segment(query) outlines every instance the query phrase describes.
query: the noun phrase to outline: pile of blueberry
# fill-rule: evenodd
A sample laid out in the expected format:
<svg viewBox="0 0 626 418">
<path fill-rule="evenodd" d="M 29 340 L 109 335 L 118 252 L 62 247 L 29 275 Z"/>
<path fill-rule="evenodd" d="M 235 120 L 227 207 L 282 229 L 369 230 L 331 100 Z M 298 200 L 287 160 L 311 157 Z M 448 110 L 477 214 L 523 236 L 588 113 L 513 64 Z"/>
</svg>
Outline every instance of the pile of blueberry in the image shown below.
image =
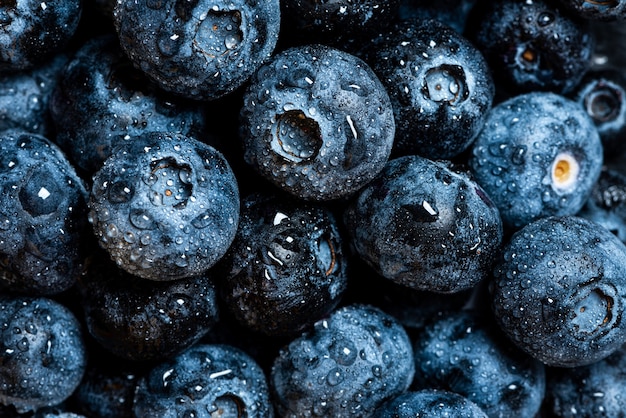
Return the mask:
<svg viewBox="0 0 626 418">
<path fill-rule="evenodd" d="M 0 9 L 0 418 L 423 417 L 618 417 L 626 411 L 626 49 L 626 3 L 619 0 L 384 0 L 84 0 L 8 0 Z"/>
</svg>

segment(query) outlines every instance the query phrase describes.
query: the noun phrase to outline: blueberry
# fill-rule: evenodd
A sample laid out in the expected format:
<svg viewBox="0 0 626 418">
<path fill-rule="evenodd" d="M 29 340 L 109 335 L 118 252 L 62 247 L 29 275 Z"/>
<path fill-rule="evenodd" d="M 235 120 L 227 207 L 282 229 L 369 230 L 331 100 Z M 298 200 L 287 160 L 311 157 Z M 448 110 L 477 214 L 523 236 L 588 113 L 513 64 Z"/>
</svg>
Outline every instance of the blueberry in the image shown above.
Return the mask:
<svg viewBox="0 0 626 418">
<path fill-rule="evenodd" d="M 2 363 L 0 377 L 0 403 L 4 405 L 13 405 L 18 412 L 24 413 L 63 402 L 70 396 L 79 384 L 85 371 L 87 355 L 82 334 L 81 326 L 73 313 L 63 305 L 46 297 L 13 296 L 5 294 L 0 296 L 0 323 L 2 324 L 0 336 L 0 352 L 2 352 Z"/>
<path fill-rule="evenodd" d="M 78 167 L 90 176 L 99 168 L 115 146 L 149 131 L 176 132 L 189 136 L 200 136 L 206 127 L 203 109 L 199 103 L 182 99 L 166 93 L 153 83 L 140 70 L 135 69 L 120 47 L 117 38 L 109 33 L 89 39 L 75 52 L 63 71 L 50 100 L 51 117 L 56 129 L 55 140 Z"/>
<path fill-rule="evenodd" d="M 556 1 L 537 0 L 529 1 L 504 0 L 492 2 L 482 2 L 482 7 L 476 7 L 471 20 L 476 24 L 468 29 L 466 34 L 484 54 L 492 70 L 498 89 L 502 88 L 513 95 L 538 90 L 564 94 L 572 90 L 590 68 L 594 42 L 592 33 L 585 21 L 569 13 Z"/>
<path fill-rule="evenodd" d="M 464 310 L 451 313 L 428 323 L 421 332 L 413 337 L 416 369 L 415 377 L 412 387 L 416 389 L 434 388 L 451 391 L 463 395 L 483 409 L 488 416 L 509 417 L 533 417 L 539 411 L 544 397 L 546 381 L 544 365 L 517 348 L 500 332 L 491 317 L 471 310 Z"/>
<path fill-rule="evenodd" d="M 620 172 L 614 169 L 604 167 L 597 182 L 595 183 L 590 196 L 583 207 L 576 215 L 599 223 L 619 238 L 621 241 L 626 243 L 626 174 Z"/>
<path fill-rule="evenodd" d="M 626 145 L 624 139 L 626 132 L 626 76 L 619 70 L 615 68 L 606 68 L 604 69 L 592 70 L 587 73 L 578 85 L 568 96 L 579 104 L 591 118 L 598 130 L 603 146 L 605 160 L 613 159 L 618 154 L 626 153 Z"/>
<path fill-rule="evenodd" d="M 386 400 L 402 393 L 408 389 L 414 374 L 413 354 L 410 341 L 403 327 L 392 317 L 377 308 L 368 305 L 352 304 L 340 308 L 316 323 L 314 327 L 282 348 L 275 360 L 270 375 L 270 386 L 278 415 L 282 417 L 322 416 L 330 417 L 369 416 Z"/>
<path fill-rule="evenodd" d="M 482 186 L 498 208 L 505 226 L 517 229 L 538 218 L 553 215 L 572 215 L 579 211 L 584 204 L 600 174 L 603 162 L 603 148 L 597 129 L 588 115 L 577 103 L 559 94 L 548 92 L 532 92 L 519 95 L 500 103 L 492 108 L 482 131 L 472 146 L 472 154 L 469 159 L 469 164 L 477 182 Z"/>
<path fill-rule="evenodd" d="M 277 42 L 280 25 L 280 5 L 278 0 L 251 1 L 237 0 L 219 0 L 209 4 L 198 0 L 169 2 L 149 0 L 133 1 L 117 1 L 113 13 L 113 19 L 121 46 L 133 63 L 165 90 L 186 97 L 202 100 L 212 100 L 231 93 L 243 85 L 256 70 L 272 53 Z"/>
<path fill-rule="evenodd" d="M 242 200 L 240 221 L 236 238 L 220 263 L 224 269 L 221 285 L 225 302 L 232 313 L 242 324 L 256 331 L 271 335 L 297 335 L 314 322 L 331 312 L 338 304 L 347 287 L 348 256 L 338 221 L 331 210 L 318 204 L 307 203 L 277 194 L 265 194 L 255 193 Z"/>
<path fill-rule="evenodd" d="M 491 287 L 493 310 L 501 328 L 517 346 L 549 366 L 572 367 L 587 365 L 605 358 L 626 342 L 626 329 L 622 320 L 626 290 L 626 246 L 614 235 L 598 223 L 576 216 L 553 216 L 534 221 L 515 233 L 505 247 L 502 256 L 497 263 Z"/>
<path fill-rule="evenodd" d="M 479 406 L 462 395 L 450 391 L 433 389 L 425 389 L 416 391 L 409 391 L 387 401 L 377 409 L 371 418 L 409 418 L 422 417 L 426 418 L 433 417 L 476 418 L 487 418 L 488 416 Z"/>
<path fill-rule="evenodd" d="M 388 91 L 392 104 L 396 122 L 395 155 L 418 154 L 428 158 L 452 158 L 467 149 L 477 136 L 484 123 L 487 112 L 491 107 L 495 92 L 490 70 L 482 54 L 470 41 L 448 26 L 436 20 L 424 19 L 403 20 L 375 39 L 364 56 Z"/>
<path fill-rule="evenodd" d="M 324 45 L 307 45 L 289 49 L 276 55 L 258 70 L 247 88 L 241 112 L 241 137 L 244 143 L 244 160 L 264 177 L 281 189 L 305 200 L 324 201 L 338 199 L 354 193 L 368 182 L 382 169 L 390 154 L 394 139 L 395 125 L 392 107 L 386 90 L 367 64 L 354 55 Z"/>
<path fill-rule="evenodd" d="M 60 53 L 55 55 L 49 60 L 32 69 L 0 75 L 0 84 L 2 88 L 0 92 L 0 130 L 13 129 L 18 129 L 42 135 L 53 139 L 55 134 L 53 123 L 49 111 L 49 103 L 54 89 L 57 84 L 63 69 L 69 59 L 69 55 Z"/>
<path fill-rule="evenodd" d="M 132 141 L 120 144 L 94 175 L 89 206 L 89 218 L 99 243 L 122 268 L 134 275 L 157 281 L 173 280 L 200 274 L 210 268 L 223 256 L 235 237 L 239 216 L 239 191 L 237 181 L 226 159 L 218 150 L 194 138 L 174 133 L 147 132 Z"/>
<path fill-rule="evenodd" d="M 602 22 L 612 22 L 617 21 L 621 22 L 626 19 L 626 3 L 621 0 L 596 0 L 592 1 L 586 0 L 559 0 L 559 2 L 562 6 L 583 19 Z"/>
<path fill-rule="evenodd" d="M 81 273 L 86 255 L 86 248 L 90 242 L 87 220 L 87 205 L 88 193 L 85 185 L 60 149 L 44 136 L 19 130 L 5 130 L 0 135 L 0 232 L 0 287 L 13 291 L 41 295 L 58 294 L 72 287 Z"/>
<path fill-rule="evenodd" d="M 78 28 L 82 10 L 82 2 L 78 0 L 65 0 L 48 2 L 37 0 L 9 0 L 4 2 L 0 8 L 0 24 L 3 29 L 0 38 L 0 72 L 11 73 L 23 70 L 32 69 L 42 64 L 64 50 Z"/>
<path fill-rule="evenodd" d="M 91 336 L 106 349 L 119 357 L 131 360 L 159 360 L 176 354 L 202 338 L 218 321 L 219 316 L 217 292 L 213 276 L 206 274 L 170 281 L 146 281 L 142 278 L 134 276 L 119 268 L 104 255 L 98 254 L 77 284 L 87 328 Z"/>
<path fill-rule="evenodd" d="M 500 250 L 503 234 L 502 222 L 498 211 L 482 188 L 464 171 L 442 161 L 437 162 L 415 155 L 409 155 L 390 160 L 378 177 L 365 187 L 347 206 L 343 215 L 347 231 L 357 254 L 384 277 L 394 282 L 413 289 L 445 293 L 452 293 L 470 289 L 490 275 L 495 254 Z"/>
<path fill-rule="evenodd" d="M 571 368 L 547 368 L 547 377 L 546 410 L 554 416 L 571 418 L 584 416 L 589 417 L 620 417 L 626 409 L 626 403 L 622 395 L 624 390 L 626 363 L 625 348 L 621 348 L 604 359 L 589 365 Z"/>
<path fill-rule="evenodd" d="M 156 365 L 146 376 L 141 378 L 138 384 L 134 399 L 134 418 L 182 417 L 243 416 L 253 418 L 273 418 L 273 408 L 270 402 L 268 384 L 265 375 L 256 362 L 245 352 L 232 346 L 217 344 L 197 344 L 179 354 Z"/>
</svg>

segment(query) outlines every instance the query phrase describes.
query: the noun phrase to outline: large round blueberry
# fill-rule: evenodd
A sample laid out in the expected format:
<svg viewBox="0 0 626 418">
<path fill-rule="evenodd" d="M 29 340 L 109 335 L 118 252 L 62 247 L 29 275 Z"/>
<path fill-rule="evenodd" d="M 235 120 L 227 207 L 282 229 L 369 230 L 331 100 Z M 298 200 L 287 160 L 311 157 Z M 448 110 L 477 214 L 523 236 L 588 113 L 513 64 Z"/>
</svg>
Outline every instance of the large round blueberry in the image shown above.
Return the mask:
<svg viewBox="0 0 626 418">
<path fill-rule="evenodd" d="M 399 395 L 407 390 L 415 372 L 411 344 L 404 328 L 391 317 L 379 309 L 366 305 L 352 304 L 336 310 L 328 317 L 317 322 L 312 330 L 295 339 L 282 349 L 274 362 L 270 377 L 270 384 L 278 415 L 291 418 L 306 416 L 340 417 L 368 416 L 387 399 Z"/>
<path fill-rule="evenodd" d="M 491 107 L 495 92 L 490 70 L 481 52 L 468 40 L 450 27 L 435 20 L 410 19 L 397 24 L 374 41 L 366 54 L 366 59 L 387 89 L 391 99 L 396 122 L 395 155 L 416 154 L 431 158 L 452 158 L 467 149 L 477 136 Z"/>
<path fill-rule="evenodd" d="M 0 350 L 2 354 L 0 380 L 0 404 L 14 406 L 18 411 L 23 413 L 58 404 L 69 398 L 79 384 L 85 371 L 87 355 L 80 324 L 72 312 L 63 305 L 45 297 L 10 296 L 3 294 L 0 298 Z"/>
<path fill-rule="evenodd" d="M 136 277 L 119 268 L 101 252 L 96 255 L 77 284 L 87 329 L 91 336 L 105 349 L 119 357 L 132 360 L 158 360 L 173 356 L 201 339 L 217 323 L 219 314 L 217 293 L 213 276 L 206 274 L 170 281 L 158 282 Z"/>
<path fill-rule="evenodd" d="M 531 355 L 550 366 L 573 367 L 590 364 L 611 354 L 626 342 L 626 328 L 623 317 L 626 300 L 626 246 L 615 236 L 601 225 L 586 219 L 574 216 L 542 218 L 529 224 L 514 234 L 505 247 L 503 254 L 494 271 L 494 279 L 491 283 L 491 291 L 495 315 L 502 329 L 516 345 Z"/>
<path fill-rule="evenodd" d="M 473 145 L 469 163 L 476 180 L 490 196 L 499 210 L 505 225 L 517 229 L 536 219 L 551 215 L 569 215 L 577 213 L 585 202 L 599 176 L 603 162 L 603 148 L 597 129 L 588 115 L 577 103 L 561 95 L 548 92 L 532 92 L 513 97 L 493 107 L 483 129 Z"/>
<path fill-rule="evenodd" d="M 466 310 L 457 312 L 432 320 L 413 338 L 416 370 L 413 388 L 418 389 L 436 388 L 461 394 L 482 408 L 489 417 L 532 417 L 537 414 L 544 398 L 545 386 L 545 368 L 543 364 L 517 348 L 500 332 L 490 316 L 480 314 L 476 311 Z"/>
<path fill-rule="evenodd" d="M 119 146 L 94 175 L 89 205 L 89 219 L 100 244 L 121 267 L 132 274 L 152 280 L 172 280 L 201 274 L 216 263 L 225 253 L 235 237 L 239 218 L 239 188 L 233 172 L 224 156 L 214 148 L 193 138 L 179 134 L 150 132 Z"/>
<path fill-rule="evenodd" d="M 422 417 L 426 418 L 433 417 L 476 418 L 486 418 L 489 416 L 478 405 L 467 398 L 457 393 L 445 390 L 429 389 L 422 389 L 424 390 L 409 391 L 387 401 L 376 410 L 372 418 L 411 418 Z"/>
<path fill-rule="evenodd" d="M 498 211 L 482 188 L 471 179 L 467 172 L 455 170 L 452 166 L 443 162 L 437 162 L 414 155 L 398 157 L 388 162 L 383 171 L 352 200 L 344 212 L 344 222 L 350 235 L 351 242 L 359 256 L 384 277 L 409 288 L 446 293 L 453 293 L 471 288 L 490 275 L 493 259 L 500 248 L 503 236 L 502 223 Z"/>
<path fill-rule="evenodd" d="M 337 306 L 347 287 L 348 256 L 338 222 L 333 212 L 324 206 L 304 202 L 280 195 L 252 194 L 243 199 L 237 236 L 220 264 L 224 271 L 222 281 L 223 296 L 230 311 L 242 324 L 256 331 L 272 335 L 297 335 L 311 324 L 329 313 Z"/>
<path fill-rule="evenodd" d="M 87 219 L 87 205 L 88 193 L 85 186 L 66 157 L 56 145 L 41 135 L 18 130 L 6 130 L 0 136 L 0 288 L 32 294 L 48 295 L 60 293 L 72 287 L 81 273 L 85 261 L 87 244 L 90 240 Z"/>
<path fill-rule="evenodd" d="M 245 352 L 232 346 L 217 344 L 197 344 L 177 355 L 157 365 L 144 377 L 138 383 L 134 399 L 134 417 L 140 418 L 202 417 L 223 416 L 258 418 L 273 418 L 273 408 L 270 402 L 268 385 L 265 374 L 256 362 Z"/>
<path fill-rule="evenodd" d="M 263 62 L 269 58 L 277 42 L 280 25 L 280 6 L 278 0 L 249 1 L 245 0 L 189 1 L 119 0 L 114 8 L 113 19 L 121 46 L 133 63 L 165 90 L 189 98 L 204 100 L 211 100 L 227 95 L 242 86 Z"/>
<path fill-rule="evenodd" d="M 5 73 L 31 69 L 45 62 L 64 49 L 77 30 L 82 11 L 82 2 L 78 0 L 57 0 L 53 1 L 29 0 L 6 0 L 0 6 L 0 25 L 3 29 L 0 33 L 0 71 Z"/>
<path fill-rule="evenodd" d="M 119 46 L 117 38 L 111 34 L 105 34 L 86 41 L 75 53 L 64 69 L 50 100 L 50 111 L 55 130 L 55 140 L 70 157 L 74 163 L 90 176 L 99 168 L 115 146 L 126 141 L 132 141 L 134 137 L 150 131 L 175 132 L 190 136 L 199 136 L 205 127 L 203 109 L 199 103 L 180 99 L 165 92 L 153 83 L 139 70 L 134 68 Z"/>
<path fill-rule="evenodd" d="M 568 13 L 555 1 L 537 0 L 529 1 L 503 0 L 497 1 L 482 2 L 482 7 L 478 8 L 473 18 L 476 27 L 468 30 L 468 36 L 484 54 L 491 68 L 498 87 L 514 94 L 538 90 L 565 93 L 575 88 L 590 67 L 594 43 L 592 33 L 582 19 Z"/>
<path fill-rule="evenodd" d="M 390 154 L 394 138 L 395 128 L 393 112 L 388 94 L 370 67 L 357 57 L 337 49 L 321 45 L 308 45 L 285 50 L 261 67 L 252 80 L 246 92 L 241 113 L 241 136 L 244 143 L 244 159 L 263 176 L 282 189 L 300 198 L 318 201 L 336 199 L 352 194 L 367 183 L 382 169 Z"/>
</svg>

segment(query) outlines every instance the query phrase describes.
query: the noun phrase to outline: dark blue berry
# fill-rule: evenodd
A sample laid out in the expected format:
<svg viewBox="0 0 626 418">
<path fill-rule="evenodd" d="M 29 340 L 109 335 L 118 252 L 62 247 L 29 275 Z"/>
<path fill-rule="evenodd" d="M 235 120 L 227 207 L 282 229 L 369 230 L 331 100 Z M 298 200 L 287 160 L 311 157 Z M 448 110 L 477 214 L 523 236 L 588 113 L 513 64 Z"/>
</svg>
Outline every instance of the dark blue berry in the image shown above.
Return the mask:
<svg viewBox="0 0 626 418">
<path fill-rule="evenodd" d="M 162 359 L 176 354 L 202 338 L 216 324 L 219 315 L 217 293 L 213 277 L 207 274 L 165 282 L 150 281 L 134 276 L 119 268 L 101 253 L 97 253 L 89 267 L 79 281 L 77 286 L 81 296 L 80 300 L 84 313 L 87 329 L 93 338 L 110 352 L 120 357 L 132 360 L 147 360 Z"/>
<path fill-rule="evenodd" d="M 626 328 L 622 319 L 626 294 L 626 246 L 614 235 L 598 223 L 576 216 L 542 218 L 527 225 L 512 236 L 495 268 L 491 291 L 495 316 L 502 329 L 517 346 L 549 366 L 572 367 L 587 365 L 602 359 L 618 349 L 626 340 Z"/>
<path fill-rule="evenodd" d="M 378 309 L 367 305 L 352 304 L 335 310 L 330 316 L 317 322 L 312 330 L 295 339 L 282 349 L 274 362 L 270 377 L 270 384 L 278 415 L 287 418 L 307 416 L 339 417 L 369 416 L 385 401 L 402 393 L 408 389 L 415 371 L 411 343 L 403 327 L 392 317 Z"/>
<path fill-rule="evenodd" d="M 365 58 L 386 88 L 391 99 L 396 122 L 395 155 L 416 154 L 435 159 L 455 157 L 469 147 L 481 129 L 488 111 L 491 107 L 495 91 L 489 68 L 482 54 L 470 41 L 448 26 L 436 20 L 428 19 L 424 20 L 414 19 L 399 23 L 375 39 L 365 54 Z"/>
<path fill-rule="evenodd" d="M 550 416 L 567 418 L 586 417 L 620 417 L 626 410 L 626 401 L 622 395 L 626 389 L 624 385 L 626 381 L 626 354 L 623 347 L 604 359 L 585 366 L 569 368 L 547 368 L 547 374 L 546 411 Z"/>
<path fill-rule="evenodd" d="M 559 0 L 559 2 L 564 8 L 568 9 L 571 13 L 576 15 L 583 19 L 602 22 L 623 22 L 626 18 L 626 3 L 621 0 Z"/>
<path fill-rule="evenodd" d="M 603 162 L 603 148 L 597 129 L 588 115 L 577 103 L 561 95 L 549 92 L 532 92 L 513 97 L 493 107 L 483 129 L 473 145 L 469 163 L 476 182 L 482 186 L 498 208 L 505 226 L 517 229 L 538 218 L 553 215 L 572 215 L 579 211 L 584 204 L 600 174 Z"/>
<path fill-rule="evenodd" d="M 7 130 L 0 135 L 0 287 L 14 291 L 32 294 L 47 295 L 60 293 L 72 287 L 81 273 L 90 241 L 87 219 L 87 203 L 88 195 L 85 185 L 60 149 L 46 138 L 40 135 L 17 130 Z"/>
<path fill-rule="evenodd" d="M 583 20 L 566 12 L 556 1 L 536 0 L 530 1 L 503 0 L 482 2 L 482 7 L 477 7 L 472 19 L 476 26 L 467 30 L 467 35 L 483 53 L 488 61 L 498 89 L 502 88 L 510 94 L 517 94 L 536 90 L 566 93 L 575 88 L 590 67 L 594 43 L 592 33 Z"/>
<path fill-rule="evenodd" d="M 482 188 L 465 171 L 459 170 L 444 162 L 438 162 L 414 155 L 395 158 L 387 163 L 383 171 L 352 200 L 344 212 L 344 220 L 352 243 L 358 255 L 384 277 L 397 283 L 414 289 L 444 293 L 453 293 L 471 288 L 490 275 L 494 257 L 500 249 L 503 236 L 502 222 L 498 211 Z"/>
<path fill-rule="evenodd" d="M 63 71 L 50 100 L 50 110 L 56 131 L 55 140 L 70 157 L 74 163 L 90 176 L 99 168 L 115 146 L 149 131 L 176 132 L 189 136 L 200 137 L 205 127 L 203 109 L 199 103 L 183 100 L 166 93 L 153 83 L 139 70 L 134 68 L 119 46 L 117 38 L 110 33 L 87 40 L 76 52 Z"/>
<path fill-rule="evenodd" d="M 615 159 L 617 155 L 626 153 L 626 142 L 624 138 L 626 134 L 626 76 L 614 67 L 589 71 L 574 90 L 567 96 L 579 104 L 591 118 L 598 130 L 603 146 L 605 160 Z"/>
<path fill-rule="evenodd" d="M 0 84 L 2 88 L 0 92 L 0 130 L 11 129 L 18 129 L 54 138 L 55 131 L 49 111 L 49 102 L 63 70 L 69 59 L 69 54 L 57 54 L 48 61 L 32 69 L 0 75 Z"/>
<path fill-rule="evenodd" d="M 582 209 L 576 215 L 596 222 L 600 224 L 617 236 L 621 241 L 626 243 L 626 174 L 616 170 L 604 167 L 598 180 L 595 184 L 590 195 Z"/>
<path fill-rule="evenodd" d="M 134 417 L 139 418 L 199 417 L 222 416 L 229 417 L 272 418 L 273 413 L 266 376 L 256 362 L 245 352 L 232 346 L 217 344 L 197 344 L 177 355 L 156 365 L 148 374 L 139 381 L 134 399 Z"/>
<path fill-rule="evenodd" d="M 225 253 L 235 237 L 239 216 L 239 194 L 237 181 L 226 159 L 218 150 L 193 138 L 174 133 L 149 132 L 119 146 L 94 175 L 89 207 L 89 219 L 100 244 L 120 266 L 131 274 L 158 281 L 172 280 L 201 274 L 216 263 Z"/>
<path fill-rule="evenodd" d="M 12 296 L 4 294 L 0 298 L 0 351 L 2 355 L 0 379 L 0 403 L 4 405 L 13 405 L 18 412 L 24 413 L 63 402 L 70 396 L 79 384 L 85 371 L 87 355 L 82 334 L 81 326 L 73 313 L 63 305 L 45 297 Z"/>
<path fill-rule="evenodd" d="M 371 418 L 436 418 L 443 417 L 466 418 L 487 418 L 488 416 L 479 406 L 462 395 L 450 391 L 433 389 L 425 389 L 416 391 L 409 391 L 387 401 L 376 410 Z"/>
<path fill-rule="evenodd" d="M 42 64 L 64 50 L 78 28 L 82 10 L 82 2 L 78 0 L 59 0 L 50 2 L 38 0 L 9 0 L 3 2 L 0 8 L 0 24 L 2 31 L 0 38 L 0 72 L 15 72 L 33 68 Z"/>
<path fill-rule="evenodd" d="M 280 5 L 278 0 L 251 1 L 237 0 L 219 0 L 209 4 L 197 0 L 172 2 L 148 0 L 117 1 L 114 9 L 113 18 L 121 46 L 134 64 L 165 90 L 186 97 L 203 100 L 211 100 L 231 93 L 243 85 L 262 63 L 269 58 L 277 42 L 280 25 Z"/>
<path fill-rule="evenodd" d="M 488 416 L 501 417 L 534 417 L 543 402 L 546 382 L 544 365 L 517 348 L 500 332 L 490 316 L 482 315 L 477 312 L 465 310 L 451 313 L 430 322 L 413 338 L 414 346 L 416 370 L 413 388 L 420 389 L 436 388 L 461 394 L 482 408 Z"/>
<path fill-rule="evenodd" d="M 280 188 L 302 199 L 320 201 L 336 199 L 350 195 L 365 185 L 382 169 L 390 154 L 393 143 L 395 130 L 393 111 L 386 90 L 368 65 L 354 55 L 324 45 L 307 45 L 289 49 L 278 54 L 258 70 L 247 89 L 241 113 L 241 136 L 244 143 L 244 159 L 265 178 Z"/>
<path fill-rule="evenodd" d="M 248 196 L 242 200 L 240 221 L 236 238 L 220 264 L 224 270 L 221 284 L 223 297 L 230 311 L 244 325 L 256 331 L 272 335 L 297 335 L 314 322 L 331 312 L 340 301 L 347 287 L 348 259 L 346 245 L 340 232 L 338 222 L 333 212 L 325 206 L 311 204 L 280 195 L 264 195 L 256 193 Z"/>
</svg>

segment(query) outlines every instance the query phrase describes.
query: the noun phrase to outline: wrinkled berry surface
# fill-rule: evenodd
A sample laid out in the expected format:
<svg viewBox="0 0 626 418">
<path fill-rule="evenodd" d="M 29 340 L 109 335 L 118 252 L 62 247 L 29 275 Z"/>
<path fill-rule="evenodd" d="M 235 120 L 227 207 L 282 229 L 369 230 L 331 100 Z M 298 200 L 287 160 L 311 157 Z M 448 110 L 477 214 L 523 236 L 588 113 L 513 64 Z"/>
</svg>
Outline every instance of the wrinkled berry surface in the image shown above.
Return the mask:
<svg viewBox="0 0 626 418">
<path fill-rule="evenodd" d="M 225 253 L 235 237 L 239 216 L 239 191 L 237 181 L 225 157 L 216 149 L 193 138 L 179 134 L 151 132 L 120 146 L 94 175 L 89 205 L 89 219 L 101 247 L 107 250 L 114 261 L 129 273 L 152 280 L 165 281 L 201 274 L 216 263 Z"/>
</svg>

